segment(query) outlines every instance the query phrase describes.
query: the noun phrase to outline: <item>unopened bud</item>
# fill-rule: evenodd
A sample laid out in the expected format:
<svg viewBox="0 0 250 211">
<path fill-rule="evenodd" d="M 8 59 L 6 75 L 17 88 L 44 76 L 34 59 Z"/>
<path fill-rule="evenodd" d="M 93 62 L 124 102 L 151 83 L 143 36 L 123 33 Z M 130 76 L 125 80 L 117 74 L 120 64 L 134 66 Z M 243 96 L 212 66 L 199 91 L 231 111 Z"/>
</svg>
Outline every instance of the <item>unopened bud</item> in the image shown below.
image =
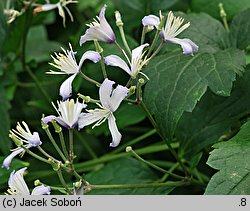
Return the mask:
<svg viewBox="0 0 250 211">
<path fill-rule="evenodd" d="M 126 152 L 128 152 L 132 151 L 132 147 L 131 146 L 127 146 L 129 147 L 126 147 Z"/>
<path fill-rule="evenodd" d="M 121 15 L 119 11 L 115 11 L 116 24 L 118 27 L 123 26 L 123 21 L 122 23 Z"/>
<path fill-rule="evenodd" d="M 74 183 L 74 185 L 76 188 L 80 188 L 82 184 L 81 180 L 79 181 Z"/>
<path fill-rule="evenodd" d="M 58 125 L 56 121 L 53 120 L 52 123 L 54 127 L 56 133 L 60 133 L 62 130 L 62 128 Z"/>
<path fill-rule="evenodd" d="M 41 185 L 40 179 L 39 181 L 38 179 L 34 181 L 34 185 L 36 186 Z"/>
<path fill-rule="evenodd" d="M 136 86 L 131 86 L 129 89 L 129 94 L 134 94 L 136 89 Z"/>
<path fill-rule="evenodd" d="M 141 84 L 144 84 L 145 82 L 146 81 L 142 78 L 141 78 L 137 81 Z"/>
</svg>

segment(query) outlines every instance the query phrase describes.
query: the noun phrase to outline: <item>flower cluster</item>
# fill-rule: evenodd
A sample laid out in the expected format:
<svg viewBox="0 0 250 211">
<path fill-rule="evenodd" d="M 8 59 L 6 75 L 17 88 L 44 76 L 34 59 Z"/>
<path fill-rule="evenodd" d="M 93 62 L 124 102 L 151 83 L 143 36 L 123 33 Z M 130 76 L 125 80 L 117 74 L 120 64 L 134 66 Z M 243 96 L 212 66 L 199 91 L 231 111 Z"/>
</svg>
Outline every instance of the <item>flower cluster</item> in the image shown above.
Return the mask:
<svg viewBox="0 0 250 211">
<path fill-rule="evenodd" d="M 38 132 L 31 132 L 26 122 L 18 123 L 16 129 L 10 130 L 10 137 L 15 143 L 17 147 L 4 161 L 2 166 L 8 169 L 13 158 L 19 154 L 23 155 L 25 151 L 41 160 L 51 164 L 53 168 L 58 174 L 61 181 L 65 185 L 60 170 L 66 168 L 66 172 L 72 172 L 75 177 L 77 174 L 72 166 L 74 157 L 73 151 L 72 130 L 76 128 L 80 130 L 91 124 L 93 128 L 107 121 L 112 138 L 110 145 L 112 147 L 117 147 L 121 140 L 122 136 L 116 124 L 115 113 L 124 99 L 130 102 L 140 103 L 142 92 L 141 87 L 145 80 L 140 75 L 148 80 L 150 79 L 143 73 L 143 69 L 160 50 L 163 44 L 168 42 L 180 45 L 185 55 L 193 55 L 198 51 L 198 46 L 188 38 L 181 39 L 176 37 L 190 26 L 190 22 L 183 25 L 184 19 L 180 17 L 175 17 L 173 13 L 169 12 L 165 24 L 165 17 L 160 13 L 159 17 L 152 15 L 145 16 L 142 20 L 143 29 L 142 34 L 141 44 L 131 51 L 123 33 L 123 24 L 119 12 L 116 12 L 116 23 L 120 30 L 124 45 L 127 51 L 123 50 L 117 42 L 115 34 L 105 17 L 105 12 L 108 5 L 104 5 L 100 12 L 99 16 L 91 23 L 87 25 L 89 27 L 81 37 L 79 42 L 81 47 L 86 41 L 93 41 L 95 45 L 96 49 L 87 51 L 82 55 L 79 61 L 77 61 L 77 54 L 69 43 L 69 50 L 62 48 L 63 53 L 55 53 L 52 56 L 53 62 L 48 63 L 58 70 L 49 70 L 46 74 L 57 75 L 68 75 L 67 79 L 62 83 L 59 89 L 59 94 L 62 98 L 56 105 L 52 103 L 58 115 L 53 115 L 43 116 L 42 121 L 43 129 L 46 130 L 47 135 L 65 163 L 64 164 L 45 152 L 40 146 L 42 144 Z M 82 99 L 70 99 L 73 94 L 72 87 L 72 83 L 76 77 L 82 77 L 88 81 L 95 84 L 99 89 L 99 99 L 95 100 L 89 97 L 79 94 Z M 30 195 L 29 190 L 22 176 L 27 168 L 23 168 L 10 174 L 8 194 L 19 194 Z M 104 79 L 101 83 L 90 78 L 82 71 L 82 66 L 86 60 L 96 63 L 100 62 Z M 65 23 L 65 16 L 63 8 L 72 16 L 67 7 L 67 4 L 78 2 L 71 0 L 60 0 L 57 4 L 52 4 L 48 1 L 43 5 L 37 6 L 34 11 L 38 12 L 51 10 L 57 8 Z M 61 133 L 60 139 L 62 145 L 63 151 L 60 150 L 48 129 L 48 123 L 52 123 L 57 133 L 61 132 L 61 126 L 67 129 L 69 133 L 70 150 L 68 154 Z M 106 66 L 110 66 L 117 67 L 125 71 L 129 75 L 129 79 L 125 85 L 116 84 L 113 80 L 109 79 L 106 70 Z M 114 44 L 121 51 L 122 55 L 104 55 L 104 51 L 100 46 L 99 41 L 109 44 Z M 46 194 L 50 194 L 50 188 L 41 184 L 33 190 L 31 195 Z M 146 34 L 155 29 L 156 31 L 155 39 L 151 44 L 143 42 Z M 29 150 L 31 147 L 37 147 L 43 155 L 47 156 L 48 160 L 38 156 Z M 158 38 L 162 39 L 161 43 L 155 51 L 155 47 Z M 94 108 L 89 107 L 88 103 L 94 103 Z M 130 98 L 135 93 L 135 99 Z"/>
</svg>

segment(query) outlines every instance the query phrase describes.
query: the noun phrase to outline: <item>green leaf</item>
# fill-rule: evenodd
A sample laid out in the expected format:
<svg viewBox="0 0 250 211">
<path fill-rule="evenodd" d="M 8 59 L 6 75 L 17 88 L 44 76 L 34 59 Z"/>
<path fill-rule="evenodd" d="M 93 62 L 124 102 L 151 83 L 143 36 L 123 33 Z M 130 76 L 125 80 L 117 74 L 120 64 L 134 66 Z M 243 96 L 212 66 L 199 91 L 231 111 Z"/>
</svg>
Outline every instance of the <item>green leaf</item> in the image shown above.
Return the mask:
<svg viewBox="0 0 250 211">
<path fill-rule="evenodd" d="M 209 91 L 202 98 L 195 108 L 192 113 L 185 112 L 182 117 L 178 125 L 176 132 L 176 138 L 181 142 L 180 149 L 180 154 L 185 157 L 189 159 L 196 155 L 199 151 L 225 137 L 226 138 L 234 134 L 238 130 L 241 125 L 240 119 L 245 118 L 250 111 L 250 91 L 249 93 L 250 85 L 249 81 L 250 79 L 250 66 L 248 66 L 244 75 L 236 81 L 230 97 L 224 97 L 218 96 Z"/>
<path fill-rule="evenodd" d="M 176 13 L 176 15 L 178 15 L 182 16 L 185 20 L 185 22 L 190 22 L 190 26 L 183 32 L 181 33 L 179 37 L 184 38 L 189 38 L 199 46 L 199 52 L 204 52 L 215 53 L 216 51 L 226 49 L 229 45 L 229 41 L 228 34 L 223 26 L 219 21 L 204 13 L 196 14 L 191 14 L 187 15 L 183 13 Z"/>
<path fill-rule="evenodd" d="M 249 7 L 250 7 L 250 1 L 248 0 L 242 0 L 238 1 L 232 0 L 214 0 L 210 1 L 204 0 L 192 0 L 192 2 L 191 6 L 193 11 L 198 12 L 205 12 L 218 19 L 221 19 L 220 14 L 220 10 L 218 6 L 219 3 L 223 3 L 224 8 L 227 15 L 227 19 L 230 20 L 238 13 Z"/>
<path fill-rule="evenodd" d="M 31 28 L 29 31 L 27 38 L 26 52 L 27 60 L 29 61 L 34 59 L 37 61 L 35 62 L 49 61 L 50 59 L 50 53 L 51 55 L 54 51 L 58 51 L 60 48 L 60 44 L 55 42 L 49 41 L 47 35 L 47 33 L 45 27 L 40 25 L 41 26 L 36 26 Z"/>
<path fill-rule="evenodd" d="M 9 178 L 10 174 L 13 170 L 17 170 L 24 167 L 28 167 L 29 165 L 29 163 L 16 159 L 13 159 L 12 163 L 11 164 L 10 169 L 8 170 L 4 168 L 0 168 L 0 176 L 1 180 L 0 181 L 0 185 L 2 185 L 6 183 L 6 185 Z M 6 157 L 0 157 L 0 164 L 1 166 L 3 162 L 5 158 Z"/>
<path fill-rule="evenodd" d="M 0 86 L 0 114 L 1 118 L 0 125 L 0 151 L 4 154 L 8 154 L 11 146 L 11 142 L 8 136 L 9 131 L 10 127 L 10 120 L 8 111 L 10 107 L 4 87 Z"/>
<path fill-rule="evenodd" d="M 249 19 L 250 13 L 250 9 L 248 9 L 235 16 L 231 24 L 230 29 L 230 34 L 231 42 L 233 47 L 237 47 L 241 49 L 245 49 L 249 44 L 250 46 L 250 24 Z M 250 5 L 250 2 L 249 3 Z"/>
<path fill-rule="evenodd" d="M 111 162 L 102 168 L 94 172 L 92 172 L 86 175 L 86 180 L 92 184 L 108 185 L 115 184 L 136 184 L 155 183 L 159 179 L 157 176 L 148 166 L 141 162 L 132 158 L 122 158 Z M 88 194 L 101 195 L 112 195 L 110 194 L 119 195 L 128 195 L 135 194 L 140 195 L 167 194 L 172 191 L 175 187 L 163 187 L 161 188 L 145 188 L 123 189 L 119 189 L 97 190 L 93 190 Z"/>
<path fill-rule="evenodd" d="M 212 147 L 216 148 L 211 152 L 207 164 L 213 168 L 219 170 L 211 179 L 206 189 L 205 194 L 211 194 L 215 195 L 222 194 L 230 194 L 235 195 L 242 194 L 246 195 L 250 194 L 250 139 L 250 121 L 249 121 L 243 125 L 239 133 L 229 141 L 216 144 Z"/>
<path fill-rule="evenodd" d="M 198 100 L 200 100 L 208 87 L 216 94 L 229 97 L 232 86 L 232 82 L 235 80 L 236 74 L 243 70 L 243 66 L 245 62 L 244 55 L 242 51 L 235 49 L 228 49 L 226 50 L 217 52 L 216 54 L 202 53 L 192 57 L 184 55 L 180 53 L 174 53 L 158 56 L 146 67 L 145 72 L 151 80 L 145 85 L 144 100 L 151 114 L 154 114 L 156 121 L 163 136 L 171 139 L 173 136 L 178 122 L 184 111 L 192 112 Z"/>
</svg>

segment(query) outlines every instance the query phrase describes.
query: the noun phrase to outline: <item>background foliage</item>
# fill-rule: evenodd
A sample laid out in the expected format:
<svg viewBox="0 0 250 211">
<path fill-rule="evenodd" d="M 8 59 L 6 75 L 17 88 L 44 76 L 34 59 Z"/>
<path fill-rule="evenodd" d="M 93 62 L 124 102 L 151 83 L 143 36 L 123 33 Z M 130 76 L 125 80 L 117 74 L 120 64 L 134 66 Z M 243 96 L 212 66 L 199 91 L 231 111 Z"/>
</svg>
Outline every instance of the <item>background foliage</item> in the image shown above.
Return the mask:
<svg viewBox="0 0 250 211">
<path fill-rule="evenodd" d="M 192 24 L 181 36 L 191 38 L 199 47 L 199 52 L 193 57 L 183 55 L 179 46 L 165 45 L 161 52 L 146 68 L 145 72 L 150 79 L 145 86 L 143 100 L 156 121 L 160 134 L 156 133 L 145 114 L 139 106 L 124 103 L 116 113 L 118 126 L 123 135 L 122 145 L 115 149 L 108 148 L 110 137 L 106 124 L 92 130 L 87 127 L 84 131 L 76 132 L 76 170 L 86 174 L 86 179 L 95 184 L 121 184 L 163 182 L 169 180 L 165 176 L 137 160 L 123 150 L 132 143 L 134 150 L 145 159 L 166 169 L 182 174 L 181 169 L 165 144 L 166 139 L 175 148 L 179 156 L 199 183 L 180 187 L 108 190 L 96 190 L 88 194 L 250 194 L 249 177 L 250 125 L 248 121 L 250 104 L 250 57 L 249 53 L 250 37 L 250 1 L 216 0 L 209 1 L 201 0 L 133 0 L 129 1 L 111 0 L 79 0 L 78 4 L 69 6 L 75 19 L 72 24 L 67 17 L 65 29 L 62 24 L 62 20 L 56 10 L 34 16 L 32 11 L 28 11 L 7 26 L 4 14 L 0 13 L 0 151 L 1 163 L 12 147 L 11 142 L 8 137 L 9 129 L 14 127 L 18 121 L 24 120 L 35 130 L 43 134 L 40 125 L 41 114 L 55 113 L 50 103 L 59 99 L 58 89 L 65 77 L 46 75 L 45 72 L 52 68 L 47 64 L 51 60 L 50 56 L 54 51 L 59 52 L 61 47 L 67 48 L 69 41 L 80 55 L 88 49 L 94 49 L 93 43 L 87 42 L 83 47 L 79 47 L 79 37 L 87 30 L 85 24 L 98 14 L 104 3 L 108 4 L 106 16 L 118 36 L 120 32 L 115 25 L 114 11 L 119 10 L 122 15 L 126 35 L 132 48 L 138 45 L 142 31 L 141 20 L 147 14 L 157 14 L 160 9 L 165 15 L 170 9 Z M 12 170 L 29 165 L 29 173 L 26 178 L 31 187 L 34 180 L 38 178 L 46 184 L 50 185 L 60 184 L 53 170 L 25 155 L 22 161 L 16 159 L 10 170 L 0 169 L 0 193 L 6 192 L 9 174 Z M 74 93 L 86 93 L 95 98 L 97 89 L 80 78 L 74 81 Z M 82 71 L 97 80 L 101 81 L 100 66 L 87 63 Z M 108 75 L 118 83 L 124 83 L 124 78 L 129 79 L 126 74 L 113 67 L 107 67 Z M 229 26 L 229 32 L 224 28 L 218 5 L 219 1 L 223 3 Z M 112 45 L 103 45 L 105 55 L 119 53 Z M 54 153 L 45 135 L 41 138 L 45 147 L 49 152 Z M 12 6 L 20 9 L 22 5 L 21 1 L 13 0 Z M 147 42 L 152 42 L 153 34 L 147 36 Z M 5 2 L 1 1 L 0 6 L 1 12 L 5 6 Z"/>
</svg>

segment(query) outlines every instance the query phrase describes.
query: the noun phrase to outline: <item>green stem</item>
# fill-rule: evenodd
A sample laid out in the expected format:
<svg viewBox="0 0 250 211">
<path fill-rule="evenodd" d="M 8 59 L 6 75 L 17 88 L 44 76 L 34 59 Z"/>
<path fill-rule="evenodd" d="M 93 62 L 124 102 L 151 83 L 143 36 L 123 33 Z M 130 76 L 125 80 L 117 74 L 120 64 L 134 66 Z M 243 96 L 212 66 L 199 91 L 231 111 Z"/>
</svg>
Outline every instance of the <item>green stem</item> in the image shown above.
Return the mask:
<svg viewBox="0 0 250 211">
<path fill-rule="evenodd" d="M 30 155 L 39 160 L 48 164 L 50 164 L 50 162 L 42 157 L 34 153 L 28 149 L 23 146 L 20 147 L 22 148 Z"/>
<path fill-rule="evenodd" d="M 163 40 L 156 50 L 151 56 L 148 61 L 148 62 L 157 55 L 162 48 L 164 43 L 164 42 Z"/>
<path fill-rule="evenodd" d="M 51 159 L 56 161 L 59 162 L 59 161 L 52 156 L 50 155 L 39 146 L 37 147 L 40 152 L 45 156 L 48 158 L 52 158 Z"/>
<path fill-rule="evenodd" d="M 141 157 L 131 148 L 128 152 L 131 152 L 135 158 L 146 164 L 151 167 L 165 174 L 171 175 L 173 177 L 179 179 L 184 179 L 184 177 L 178 175 L 164 169 L 148 161 L 147 161 Z"/>
<path fill-rule="evenodd" d="M 162 139 L 163 140 L 164 140 L 170 151 L 180 165 L 183 169 L 187 177 L 188 173 L 188 172 L 186 168 L 180 159 L 176 152 L 172 147 L 170 143 L 163 137 L 162 136 L 159 131 L 158 125 L 156 123 L 152 115 L 151 115 L 143 101 L 140 104 L 143 109 L 147 115 L 154 128 L 156 129 L 159 135 Z"/>
<path fill-rule="evenodd" d="M 156 133 L 156 129 L 153 129 L 144 134 L 130 141 L 125 144 L 120 146 L 111 152 L 110 154 L 115 154 L 122 151 L 123 150 L 128 146 L 129 146 L 133 145 L 147 138 Z"/>
<path fill-rule="evenodd" d="M 104 61 L 104 57 L 103 52 L 100 53 L 101 57 L 101 61 L 100 64 L 101 62 L 101 67 L 104 79 L 108 78 L 106 70 Z"/>
<path fill-rule="evenodd" d="M 160 183 L 142 184 L 126 184 L 108 185 L 89 185 L 91 190 L 106 189 L 118 189 L 135 188 L 149 188 L 166 187 L 174 187 L 183 186 L 187 184 L 183 181 L 179 181 L 175 182 L 170 181 L 165 183 Z"/>
<path fill-rule="evenodd" d="M 95 80 L 90 78 L 80 71 L 81 72 L 79 72 L 82 77 L 88 81 L 98 86 L 99 88 L 101 84 Z"/>
<path fill-rule="evenodd" d="M 125 152 L 117 154 L 114 155 L 110 154 L 109 154 L 94 160 L 90 160 L 82 163 L 76 164 L 75 163 L 75 168 L 80 172 L 84 170 L 84 168 L 95 165 L 111 161 L 122 157 L 126 157 L 130 155 L 129 154 Z M 163 151 L 168 150 L 168 147 L 164 144 L 162 145 L 153 146 L 145 147 L 134 151 L 139 155 L 142 155 L 151 153 Z M 174 143 L 173 145 L 172 143 L 172 147 L 175 147 L 173 148 L 179 147 L 179 144 Z"/>
<path fill-rule="evenodd" d="M 69 152 L 70 162 L 73 163 L 74 155 L 74 143 L 73 134 L 73 130 L 71 129 L 69 129 L 69 147 L 70 151 Z"/>
<path fill-rule="evenodd" d="M 50 132 L 48 128 L 46 128 L 44 129 L 52 144 L 63 160 L 66 161 L 67 160 L 63 153 L 57 144 Z"/>
<path fill-rule="evenodd" d="M 132 77 L 130 77 L 126 85 L 126 87 L 130 87 L 129 86 L 132 80 Z"/>
<path fill-rule="evenodd" d="M 69 195 L 71 194 L 71 192 L 68 187 L 63 177 L 61 170 L 59 169 L 57 172 L 59 179 L 61 183 L 64 187 Z"/>
<path fill-rule="evenodd" d="M 160 32 L 161 31 L 157 30 L 152 43 L 146 57 L 148 58 L 150 55 L 152 51 L 153 51 L 159 36 Z"/>
<path fill-rule="evenodd" d="M 141 40 L 141 45 L 144 43 L 145 39 L 146 30 L 146 26 L 144 26 L 142 31 Z"/>
<path fill-rule="evenodd" d="M 132 55 L 131 50 L 128 45 L 125 35 L 123 28 L 123 26 L 120 26 L 118 27 L 120 32 L 123 43 L 128 52 L 130 56 Z"/>
<path fill-rule="evenodd" d="M 62 148 L 63 152 L 67 159 L 69 159 L 69 155 L 67 149 L 64 138 L 62 131 L 60 131 L 59 134 L 59 136 Z"/>
<path fill-rule="evenodd" d="M 125 57 L 130 65 L 130 63 L 131 63 L 126 53 L 117 42 L 116 40 L 115 43 L 118 48 Z"/>
<path fill-rule="evenodd" d="M 97 155 L 95 153 L 84 138 L 81 136 L 79 132 L 75 130 L 76 131 L 74 131 L 76 135 L 79 139 L 83 145 L 83 146 L 87 151 L 92 158 L 95 159 L 97 158 Z"/>
<path fill-rule="evenodd" d="M 179 163 L 175 163 L 169 170 L 166 174 L 165 172 L 165 174 L 160 180 L 160 182 L 163 182 L 167 180 L 167 179 L 171 174 L 168 173 L 172 173 L 175 169 L 179 167 Z"/>
</svg>

